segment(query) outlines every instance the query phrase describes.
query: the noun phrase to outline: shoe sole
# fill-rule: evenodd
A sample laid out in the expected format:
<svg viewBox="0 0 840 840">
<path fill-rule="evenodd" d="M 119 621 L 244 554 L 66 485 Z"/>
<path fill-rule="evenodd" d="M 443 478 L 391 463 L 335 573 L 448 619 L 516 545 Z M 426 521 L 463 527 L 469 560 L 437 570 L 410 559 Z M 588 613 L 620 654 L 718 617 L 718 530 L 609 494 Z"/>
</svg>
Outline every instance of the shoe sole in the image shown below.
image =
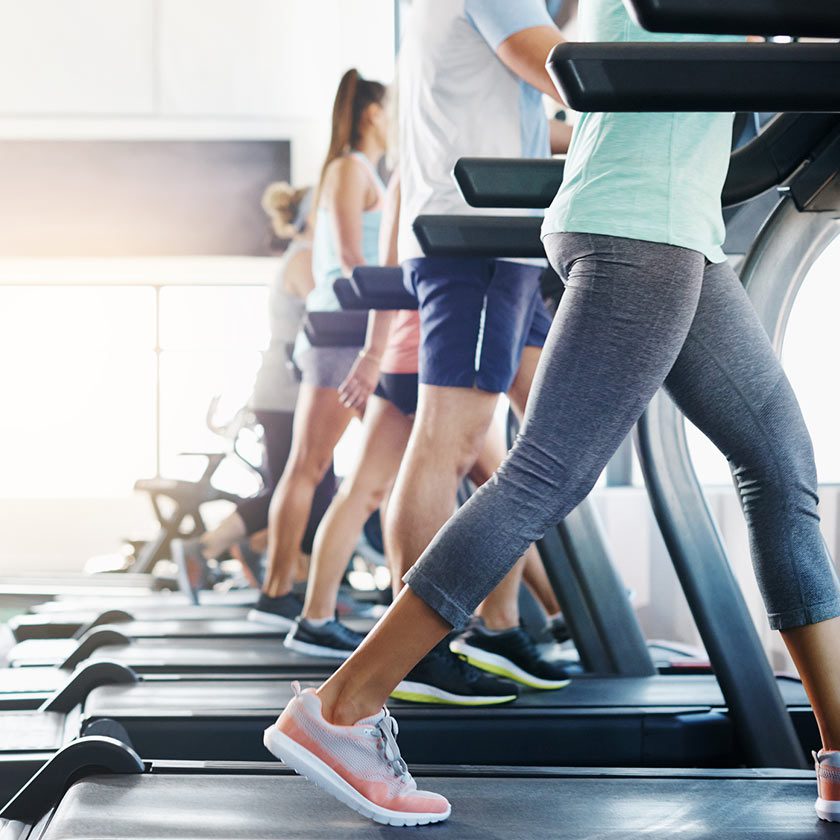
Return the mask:
<svg viewBox="0 0 840 840">
<path fill-rule="evenodd" d="M 818 816 L 821 820 L 833 822 L 840 822 L 840 801 L 832 800 L 826 800 L 818 798 L 815 804 L 815 809 Z"/>
<path fill-rule="evenodd" d="M 392 698 L 409 702 L 453 705 L 471 707 L 479 706 L 500 705 L 512 702 L 518 698 L 516 694 L 492 696 L 464 696 L 451 693 L 428 684 L 406 681 L 402 681 L 391 694 Z"/>
<path fill-rule="evenodd" d="M 451 812 L 451 806 L 446 812 L 439 814 L 395 811 L 384 808 L 367 799 L 324 762 L 308 750 L 280 731 L 274 725 L 265 730 L 263 742 L 266 748 L 277 758 L 281 760 L 298 774 L 312 782 L 318 787 L 361 815 L 378 823 L 395 826 L 415 826 L 441 822 L 447 819 Z"/>
<path fill-rule="evenodd" d="M 316 657 L 345 660 L 354 652 L 330 648 L 310 643 L 302 642 L 291 637 L 286 637 L 283 644 L 285 648 L 292 650 L 298 653 Z"/>
<path fill-rule="evenodd" d="M 247 615 L 247 620 L 254 622 L 271 625 L 288 632 L 295 626 L 295 620 L 291 619 L 272 613 L 251 609 Z"/>
<path fill-rule="evenodd" d="M 468 663 L 486 672 L 512 680 L 531 688 L 542 690 L 555 690 L 563 688 L 569 685 L 571 680 L 567 679 L 557 680 L 547 680 L 528 673 L 504 657 L 491 653 L 458 640 L 453 640 L 450 644 L 450 650 L 466 659 Z"/>
</svg>

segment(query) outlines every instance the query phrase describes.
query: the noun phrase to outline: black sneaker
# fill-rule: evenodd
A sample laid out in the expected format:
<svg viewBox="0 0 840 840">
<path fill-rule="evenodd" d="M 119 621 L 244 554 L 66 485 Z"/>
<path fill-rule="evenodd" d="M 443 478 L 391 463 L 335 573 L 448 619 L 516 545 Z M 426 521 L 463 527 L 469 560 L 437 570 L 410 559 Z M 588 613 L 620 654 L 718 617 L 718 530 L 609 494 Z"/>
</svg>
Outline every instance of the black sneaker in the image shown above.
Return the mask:
<svg viewBox="0 0 840 840">
<path fill-rule="evenodd" d="M 512 702 L 518 697 L 518 690 L 515 684 L 484 673 L 470 665 L 461 657 L 450 651 L 446 640 L 438 645 L 417 664 L 391 694 L 393 698 L 411 702 L 451 704 L 465 706 L 477 706 L 494 705 Z"/>
<path fill-rule="evenodd" d="M 357 632 L 336 620 L 331 620 L 320 626 L 314 625 L 304 618 L 299 618 L 284 640 L 285 647 L 300 653 L 313 656 L 346 659 L 355 650 L 365 637 L 365 634 Z"/>
<path fill-rule="evenodd" d="M 488 632 L 481 623 L 476 622 L 462 635 L 451 641 L 450 650 L 464 657 L 471 664 L 488 672 L 517 682 L 532 688 L 546 690 L 563 688 L 570 682 L 565 664 L 553 660 L 540 650 L 532 638 L 523 628 L 519 627 L 501 632 Z"/>
<path fill-rule="evenodd" d="M 565 619 L 561 614 L 551 618 L 548 624 L 548 630 L 554 641 L 558 644 L 563 644 L 571 639 L 571 635 Z"/>
<path fill-rule="evenodd" d="M 261 592 L 257 602 L 247 615 L 248 620 L 272 625 L 286 631 L 291 630 L 303 607 L 303 602 L 298 596 L 291 592 L 277 597 L 272 597 Z"/>
</svg>

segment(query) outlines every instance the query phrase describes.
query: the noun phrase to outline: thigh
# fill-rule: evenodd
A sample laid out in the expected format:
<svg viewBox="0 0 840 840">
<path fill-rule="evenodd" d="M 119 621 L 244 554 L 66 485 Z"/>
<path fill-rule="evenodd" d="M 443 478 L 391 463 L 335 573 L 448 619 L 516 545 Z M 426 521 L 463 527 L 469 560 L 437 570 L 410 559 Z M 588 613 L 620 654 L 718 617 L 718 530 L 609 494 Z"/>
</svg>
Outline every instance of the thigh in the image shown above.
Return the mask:
<svg viewBox="0 0 840 840">
<path fill-rule="evenodd" d="M 680 351 L 693 320 L 703 278 L 703 255 L 673 246 L 585 234 L 556 234 L 546 238 L 547 251 L 566 286 L 534 378 L 521 434 L 557 468 L 583 477 L 601 469 L 631 428 L 666 377 Z"/>
<path fill-rule="evenodd" d="M 413 420 L 404 414 L 388 401 L 375 396 L 370 396 L 363 422 L 363 436 L 360 455 L 351 477 L 353 486 L 361 485 L 375 489 L 388 489 L 396 476 L 412 430 Z"/>
<path fill-rule="evenodd" d="M 427 455 L 449 457 L 455 452 L 481 444 L 493 418 L 499 395 L 474 388 L 443 387 L 421 384 L 419 388 L 417 413 L 412 436 L 412 447 L 422 443 Z"/>
<path fill-rule="evenodd" d="M 696 315 L 683 348 L 666 381 L 666 389 L 686 416 L 734 463 L 752 460 L 757 448 L 780 457 L 793 447 L 810 446 L 797 401 L 768 337 L 738 278 L 726 263 L 707 267 Z"/>
<path fill-rule="evenodd" d="M 508 394 L 514 410 L 521 421 L 526 407 L 528 398 L 541 357 L 543 345 L 526 345 L 522 353 L 518 371 Z"/>
<path fill-rule="evenodd" d="M 291 459 L 299 463 L 329 464 L 334 449 L 350 422 L 356 414 L 354 410 L 346 407 L 341 404 L 337 390 L 329 388 L 318 388 L 305 383 L 301 385 L 295 413 Z"/>
</svg>

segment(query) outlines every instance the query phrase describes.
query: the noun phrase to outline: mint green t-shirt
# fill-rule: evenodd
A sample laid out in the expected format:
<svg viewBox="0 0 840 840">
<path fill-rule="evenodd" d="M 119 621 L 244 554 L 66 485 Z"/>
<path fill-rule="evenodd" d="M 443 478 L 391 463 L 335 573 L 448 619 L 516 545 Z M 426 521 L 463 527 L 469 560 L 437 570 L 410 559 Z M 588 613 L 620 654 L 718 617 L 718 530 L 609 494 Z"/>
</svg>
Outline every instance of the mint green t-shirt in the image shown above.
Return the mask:
<svg viewBox="0 0 840 840">
<path fill-rule="evenodd" d="M 574 130 L 561 188 L 546 214 L 542 234 L 577 232 L 610 235 L 679 246 L 700 252 L 712 262 L 724 262 L 722 247 L 725 233 L 721 207 L 721 192 L 728 168 L 732 134 L 733 114 L 707 113 L 584 113 Z M 580 0 L 581 40 L 607 42 L 695 41 L 734 40 L 709 36 L 652 34 L 642 29 L 631 19 L 620 0 Z"/>
</svg>

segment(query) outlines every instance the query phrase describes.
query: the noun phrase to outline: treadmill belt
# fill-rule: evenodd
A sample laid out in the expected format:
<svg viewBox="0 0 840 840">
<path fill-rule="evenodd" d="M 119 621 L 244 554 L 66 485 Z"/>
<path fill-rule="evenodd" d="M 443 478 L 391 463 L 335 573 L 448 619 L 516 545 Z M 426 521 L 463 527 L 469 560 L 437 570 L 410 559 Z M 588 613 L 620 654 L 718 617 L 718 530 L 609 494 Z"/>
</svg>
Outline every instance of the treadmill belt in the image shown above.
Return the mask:
<svg viewBox="0 0 840 840">
<path fill-rule="evenodd" d="M 451 818 L 440 826 L 412 829 L 379 826 L 361 817 L 298 777 L 214 775 L 160 775 L 97 777 L 73 785 L 59 805 L 41 840 L 96 840 L 119 837 L 128 840 L 229 840 L 280 839 L 377 840 L 421 836 L 436 840 L 533 840 L 538 837 L 583 840 L 647 837 L 687 840 L 763 840 L 774 837 L 797 840 L 840 836 L 840 826 L 821 824 L 814 813 L 815 785 L 809 774 L 747 775 L 740 778 L 655 775 L 605 771 L 597 775 L 562 778 L 443 777 L 420 780 L 420 784 L 447 796 L 454 806 Z"/>
<path fill-rule="evenodd" d="M 126 665 L 141 673 L 220 673 L 241 672 L 288 674 L 300 677 L 312 676 L 318 678 L 331 673 L 339 666 L 340 660 L 308 656 L 286 649 L 281 639 L 189 639 L 177 640 L 139 639 L 128 645 L 106 645 L 93 652 L 88 661 L 116 661 Z"/>
</svg>

